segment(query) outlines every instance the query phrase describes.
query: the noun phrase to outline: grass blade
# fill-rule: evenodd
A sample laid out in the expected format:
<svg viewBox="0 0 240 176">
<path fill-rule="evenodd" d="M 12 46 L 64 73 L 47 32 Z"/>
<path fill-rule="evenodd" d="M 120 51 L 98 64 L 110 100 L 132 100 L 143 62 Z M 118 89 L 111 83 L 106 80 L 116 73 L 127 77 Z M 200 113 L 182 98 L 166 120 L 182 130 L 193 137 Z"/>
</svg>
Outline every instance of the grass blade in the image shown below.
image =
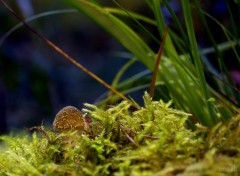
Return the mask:
<svg viewBox="0 0 240 176">
<path fill-rule="evenodd" d="M 137 60 L 138 59 L 151 70 L 153 70 L 153 65 L 154 53 L 142 39 L 129 27 L 119 19 L 106 10 L 102 7 L 94 3 L 88 2 L 90 1 L 80 0 L 63 0 L 67 3 L 71 5 L 89 17 L 102 27 L 113 36 L 126 48 L 132 53 L 136 56 Z"/>
<path fill-rule="evenodd" d="M 207 85 L 203 71 L 203 67 L 200 58 L 200 54 L 199 56 L 198 49 L 195 34 L 190 10 L 189 1 L 183 0 L 182 1 L 183 13 L 184 15 L 187 31 L 189 38 L 190 45 L 191 49 L 191 55 L 194 61 L 195 66 L 201 89 L 202 92 L 206 102 L 210 97 L 210 95 L 208 90 Z M 213 106 L 211 102 L 207 102 L 208 110 L 210 114 L 210 118 L 207 119 L 210 126 L 213 126 L 218 121 L 215 113 L 214 110 Z"/>
</svg>

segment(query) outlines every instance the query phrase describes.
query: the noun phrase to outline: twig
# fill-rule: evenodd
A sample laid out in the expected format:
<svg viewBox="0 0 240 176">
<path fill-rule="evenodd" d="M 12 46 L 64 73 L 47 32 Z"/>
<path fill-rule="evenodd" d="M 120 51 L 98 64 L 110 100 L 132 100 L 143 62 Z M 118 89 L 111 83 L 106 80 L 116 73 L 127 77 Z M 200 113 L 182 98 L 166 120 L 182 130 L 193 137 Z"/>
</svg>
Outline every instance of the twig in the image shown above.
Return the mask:
<svg viewBox="0 0 240 176">
<path fill-rule="evenodd" d="M 50 142 L 51 142 L 50 139 L 50 138 L 46 131 L 45 131 L 43 126 L 42 125 L 40 126 L 36 126 L 29 128 L 25 128 L 25 130 L 30 131 L 35 131 L 39 132 Z"/>
<path fill-rule="evenodd" d="M 52 42 L 42 34 L 33 28 L 26 22 L 11 8 L 2 0 L 0 0 L 1 4 L 3 4 L 16 19 L 17 19 L 24 24 L 23 25 L 35 34 L 40 38 L 47 44 L 52 48 L 63 56 L 77 67 L 79 68 L 91 77 L 97 81 L 111 91 L 123 99 L 131 103 L 134 107 L 138 108 L 139 107 L 124 95 L 118 91 L 99 77 L 87 69 L 82 65 L 76 61 L 76 60 L 71 57 L 61 49 Z"/>
</svg>

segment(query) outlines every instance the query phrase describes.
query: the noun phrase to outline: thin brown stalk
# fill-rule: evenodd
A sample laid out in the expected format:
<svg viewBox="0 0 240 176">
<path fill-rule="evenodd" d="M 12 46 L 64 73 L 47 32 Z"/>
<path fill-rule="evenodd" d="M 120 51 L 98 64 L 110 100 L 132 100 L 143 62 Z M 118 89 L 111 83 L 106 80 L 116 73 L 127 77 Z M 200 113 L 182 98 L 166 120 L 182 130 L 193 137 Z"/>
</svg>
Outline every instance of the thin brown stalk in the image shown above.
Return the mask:
<svg viewBox="0 0 240 176">
<path fill-rule="evenodd" d="M 111 91 L 123 99 L 131 103 L 134 107 L 138 108 L 139 107 L 124 95 L 118 91 L 99 77 L 90 71 L 66 53 L 52 42 L 46 37 L 44 35 L 37 31 L 27 23 L 10 7 L 2 0 L 0 0 L 1 4 L 3 4 L 10 12 L 13 16 L 21 22 L 22 22 L 24 26 L 35 34 L 40 38 L 47 44 L 52 48 L 63 56 L 77 67 L 79 68 L 91 77 L 97 81 Z"/>
<path fill-rule="evenodd" d="M 137 147 L 141 146 L 138 144 L 139 143 L 135 141 L 128 133 L 126 129 L 124 129 L 125 127 L 124 126 L 120 124 L 120 128 L 121 130 L 125 135 L 131 143 L 132 143 Z M 129 130 L 128 129 L 128 131 L 129 131 Z"/>
<path fill-rule="evenodd" d="M 163 48 L 166 38 L 168 31 L 168 27 L 166 27 L 165 26 L 164 33 L 161 44 L 160 43 L 160 47 L 157 55 L 156 61 L 155 59 L 154 69 L 151 82 L 149 93 L 149 94 L 152 98 L 154 95 L 155 86 L 158 70 L 160 61 L 163 50 Z"/>
<path fill-rule="evenodd" d="M 30 128 L 25 128 L 26 131 L 35 131 L 39 132 L 50 142 L 51 142 L 50 138 L 48 134 L 44 129 L 43 125 L 39 126 L 35 126 Z"/>
</svg>

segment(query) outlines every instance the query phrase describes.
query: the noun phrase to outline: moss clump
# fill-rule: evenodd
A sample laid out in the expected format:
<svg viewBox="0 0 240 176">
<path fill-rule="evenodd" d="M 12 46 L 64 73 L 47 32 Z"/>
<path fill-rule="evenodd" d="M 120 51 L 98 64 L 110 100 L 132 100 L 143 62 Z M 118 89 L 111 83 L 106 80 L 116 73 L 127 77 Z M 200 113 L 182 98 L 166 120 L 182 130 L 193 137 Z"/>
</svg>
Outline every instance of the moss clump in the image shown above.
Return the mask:
<svg viewBox="0 0 240 176">
<path fill-rule="evenodd" d="M 85 104 L 86 108 L 82 110 L 90 115 L 92 121 L 88 129 L 81 134 L 71 131 L 58 134 L 50 130 L 45 130 L 43 126 L 39 127 L 37 132 L 33 133 L 32 136 L 26 135 L 16 137 L 4 136 L 0 137 L 3 141 L 1 146 L 0 161 L 0 175 L 55 175 L 59 176 L 64 175 L 94 175 L 99 176 L 104 175 L 113 175 L 117 176 L 132 175 L 217 175 L 238 175 L 238 168 L 240 168 L 239 149 L 240 144 L 239 129 L 240 116 L 225 124 L 220 124 L 212 129 L 207 129 L 199 125 L 197 130 L 193 132 L 186 128 L 186 121 L 190 114 L 174 109 L 170 108 L 171 102 L 165 103 L 161 101 L 152 101 L 148 94 L 143 97 L 145 106 L 135 111 L 130 110 L 130 104 L 124 101 L 116 106 L 106 110 L 100 109 L 93 105 Z"/>
</svg>

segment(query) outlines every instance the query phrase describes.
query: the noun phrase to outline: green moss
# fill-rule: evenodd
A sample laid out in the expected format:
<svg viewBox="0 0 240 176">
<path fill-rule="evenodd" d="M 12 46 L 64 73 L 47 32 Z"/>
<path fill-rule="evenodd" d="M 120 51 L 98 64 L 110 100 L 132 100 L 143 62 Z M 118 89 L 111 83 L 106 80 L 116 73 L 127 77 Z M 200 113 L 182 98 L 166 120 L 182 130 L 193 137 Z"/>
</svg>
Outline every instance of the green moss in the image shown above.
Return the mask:
<svg viewBox="0 0 240 176">
<path fill-rule="evenodd" d="M 113 175 L 117 176 L 132 175 L 174 175 L 178 174 L 183 175 L 220 175 L 237 175 L 240 167 L 239 150 L 240 142 L 238 125 L 240 121 L 240 116 L 237 117 L 225 124 L 220 124 L 211 129 L 208 129 L 199 125 L 196 131 L 193 132 L 186 127 L 186 121 L 190 114 L 171 108 L 171 102 L 165 103 L 161 101 L 152 101 L 147 92 L 144 96 L 144 106 L 135 111 L 131 111 L 129 102 L 124 101 L 114 107 L 104 110 L 89 104 L 85 104 L 84 112 L 88 113 L 92 120 L 92 122 L 84 133 L 80 135 L 76 132 L 56 133 L 51 130 L 45 130 L 43 126 L 36 128 L 38 132 L 34 132 L 31 136 L 27 134 L 15 137 L 7 136 L 1 136 L 2 140 L 0 158 L 0 175 L 61 175 L 94 175 L 98 176 Z"/>
</svg>

